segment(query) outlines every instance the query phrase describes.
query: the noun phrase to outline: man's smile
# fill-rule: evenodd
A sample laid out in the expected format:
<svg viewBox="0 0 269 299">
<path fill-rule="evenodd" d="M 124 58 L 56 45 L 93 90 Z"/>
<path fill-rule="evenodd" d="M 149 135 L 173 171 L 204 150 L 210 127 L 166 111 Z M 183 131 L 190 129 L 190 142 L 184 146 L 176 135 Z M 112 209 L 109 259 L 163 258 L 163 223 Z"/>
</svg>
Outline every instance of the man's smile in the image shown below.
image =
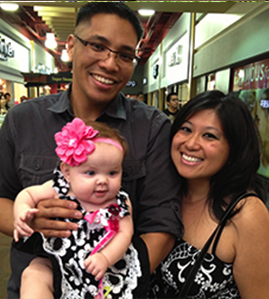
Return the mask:
<svg viewBox="0 0 269 299">
<path fill-rule="evenodd" d="M 116 84 L 116 81 L 109 79 L 106 78 L 99 75 L 93 74 L 91 74 L 93 78 L 99 82 L 104 83 L 102 84 L 113 85 L 115 82 Z"/>
</svg>

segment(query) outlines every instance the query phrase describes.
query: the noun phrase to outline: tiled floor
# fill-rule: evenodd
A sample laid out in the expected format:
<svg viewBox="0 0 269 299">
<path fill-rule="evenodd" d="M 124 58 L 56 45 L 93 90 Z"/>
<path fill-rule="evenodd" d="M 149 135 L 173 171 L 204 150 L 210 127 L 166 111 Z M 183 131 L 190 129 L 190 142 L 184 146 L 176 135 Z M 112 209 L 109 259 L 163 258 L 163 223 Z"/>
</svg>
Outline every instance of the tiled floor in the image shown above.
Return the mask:
<svg viewBox="0 0 269 299">
<path fill-rule="evenodd" d="M 0 299 L 5 299 L 6 297 L 6 289 L 7 283 L 10 273 L 10 266 L 9 255 L 10 247 L 12 239 L 11 237 L 8 237 L 0 233 Z"/>
</svg>

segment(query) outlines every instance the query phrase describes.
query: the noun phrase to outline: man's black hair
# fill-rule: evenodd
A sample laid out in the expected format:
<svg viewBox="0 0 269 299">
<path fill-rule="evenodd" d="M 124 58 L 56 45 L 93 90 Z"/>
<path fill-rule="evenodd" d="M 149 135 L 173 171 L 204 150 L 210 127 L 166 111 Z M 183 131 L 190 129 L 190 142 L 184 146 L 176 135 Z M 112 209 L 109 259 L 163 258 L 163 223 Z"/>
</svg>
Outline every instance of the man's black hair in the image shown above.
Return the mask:
<svg viewBox="0 0 269 299">
<path fill-rule="evenodd" d="M 140 21 L 133 11 L 128 6 L 123 3 L 119 2 L 88 2 L 87 4 L 81 7 L 78 13 L 76 22 L 76 26 L 78 26 L 81 22 L 85 21 L 89 21 L 94 15 L 99 14 L 114 14 L 122 18 L 127 20 L 131 23 L 135 30 L 137 34 L 137 41 L 139 42 L 142 37 L 143 37 L 144 31 Z"/>
<path fill-rule="evenodd" d="M 170 102 L 171 97 L 174 95 L 178 96 L 178 94 L 174 92 L 172 92 L 168 94 L 167 97 L 167 102 Z"/>
</svg>

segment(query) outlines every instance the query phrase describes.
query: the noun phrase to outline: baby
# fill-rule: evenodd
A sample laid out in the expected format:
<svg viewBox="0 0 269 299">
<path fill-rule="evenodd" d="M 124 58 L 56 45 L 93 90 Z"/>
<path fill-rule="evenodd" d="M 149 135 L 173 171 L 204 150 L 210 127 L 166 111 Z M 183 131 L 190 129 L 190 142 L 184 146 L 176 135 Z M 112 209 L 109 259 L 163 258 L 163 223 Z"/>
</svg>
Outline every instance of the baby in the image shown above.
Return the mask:
<svg viewBox="0 0 269 299">
<path fill-rule="evenodd" d="M 126 142 L 116 131 L 101 123 L 93 122 L 93 126 L 86 126 L 81 119 L 75 118 L 72 122 L 63 127 L 62 131 L 55 134 L 55 138 L 57 146 L 56 152 L 61 161 L 60 165 L 54 172 L 55 178 L 41 185 L 31 186 L 21 191 L 16 198 L 14 208 L 15 227 L 14 232 L 14 238 L 19 249 L 33 252 L 39 256 L 33 260 L 22 275 L 21 298 L 74 298 L 85 298 L 89 295 L 93 298 L 103 298 L 105 292 L 110 292 L 113 286 L 107 275 L 104 289 L 102 282 L 106 270 L 117 262 L 126 254 L 133 252 L 134 248 L 130 245 L 133 232 L 133 228 L 131 212 L 131 204 L 127 194 L 120 190 L 122 173 L 122 162 L 127 150 Z M 37 203 L 43 199 L 52 198 L 57 196 L 62 199 L 74 200 L 85 217 L 78 221 L 79 227 L 78 231 L 72 231 L 72 235 L 68 238 L 45 238 L 43 234 L 35 233 L 27 224 L 38 212 Z M 126 263 L 125 272 L 126 274 L 130 265 Z M 64 219 L 64 221 L 77 221 L 73 219 Z M 125 286 L 125 290 L 132 286 Z"/>
</svg>

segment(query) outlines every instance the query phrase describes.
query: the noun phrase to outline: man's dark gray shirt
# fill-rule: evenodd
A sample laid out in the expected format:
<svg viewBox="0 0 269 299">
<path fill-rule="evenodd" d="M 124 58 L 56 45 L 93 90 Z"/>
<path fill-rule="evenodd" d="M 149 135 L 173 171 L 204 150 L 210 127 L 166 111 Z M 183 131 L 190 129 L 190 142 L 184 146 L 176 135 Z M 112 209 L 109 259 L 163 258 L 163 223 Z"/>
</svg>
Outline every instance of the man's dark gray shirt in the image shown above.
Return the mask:
<svg viewBox="0 0 269 299">
<path fill-rule="evenodd" d="M 180 186 L 180 181 L 170 157 L 170 143 L 169 139 L 171 123 L 169 119 L 159 110 L 136 100 L 125 98 L 123 94 L 119 94 L 116 98 L 111 101 L 97 121 L 104 122 L 120 131 L 127 141 L 129 150 L 128 154 L 123 163 L 123 172 L 122 187 L 128 192 L 132 203 L 135 234 L 154 232 L 167 232 L 178 236 L 182 236 L 182 230 L 179 207 L 178 190 Z M 55 150 L 54 134 L 62 129 L 65 124 L 71 121 L 74 117 L 69 98 L 70 89 L 62 93 L 50 95 L 23 102 L 9 111 L 0 130 L 0 197 L 14 200 L 19 191 L 28 186 L 41 184 L 48 180 L 52 179 L 53 170 L 56 166 L 58 161 Z M 9 284 L 9 298 L 20 298 L 14 294 L 18 291 L 20 273 L 27 265 L 33 256 L 18 251 L 12 247 L 11 256 L 12 275 Z"/>
</svg>

